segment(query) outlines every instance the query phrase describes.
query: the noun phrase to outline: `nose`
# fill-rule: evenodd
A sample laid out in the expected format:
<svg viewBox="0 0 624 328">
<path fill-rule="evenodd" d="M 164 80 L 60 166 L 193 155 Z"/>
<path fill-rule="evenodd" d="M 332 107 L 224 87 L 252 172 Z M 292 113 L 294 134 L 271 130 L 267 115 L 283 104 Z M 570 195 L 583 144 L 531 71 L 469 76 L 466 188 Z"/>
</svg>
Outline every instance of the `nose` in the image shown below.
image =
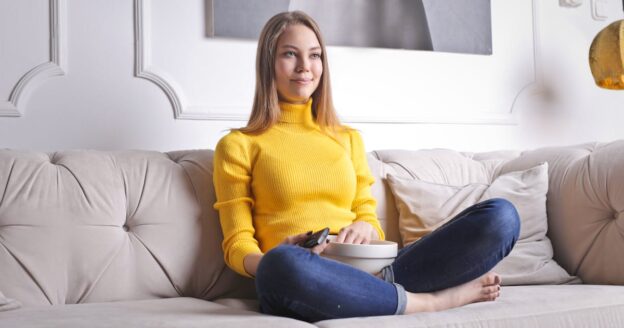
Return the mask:
<svg viewBox="0 0 624 328">
<path fill-rule="evenodd" d="M 297 68 L 297 72 L 306 72 L 310 70 L 310 60 L 307 58 L 301 58 L 298 62 Z"/>
</svg>

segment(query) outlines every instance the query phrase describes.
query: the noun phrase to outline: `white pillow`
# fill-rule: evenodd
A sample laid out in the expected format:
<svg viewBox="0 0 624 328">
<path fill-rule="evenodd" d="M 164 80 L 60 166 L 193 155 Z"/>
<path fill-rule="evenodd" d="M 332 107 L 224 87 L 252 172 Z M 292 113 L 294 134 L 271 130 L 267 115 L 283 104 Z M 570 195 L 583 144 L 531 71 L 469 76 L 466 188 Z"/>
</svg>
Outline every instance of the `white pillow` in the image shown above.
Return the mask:
<svg viewBox="0 0 624 328">
<path fill-rule="evenodd" d="M 5 311 L 16 309 L 21 307 L 21 303 L 15 300 L 7 298 L 0 291 L 0 312 Z"/>
<path fill-rule="evenodd" d="M 552 259 L 553 253 L 552 246 L 547 236 L 546 195 L 548 188 L 548 164 L 545 163 L 524 171 L 511 172 L 498 176 L 491 184 L 473 183 L 461 186 L 439 184 L 412 179 L 401 178 L 388 174 L 388 184 L 394 196 L 399 215 L 399 228 L 404 246 L 407 245 L 439 227 L 469 206 L 491 198 L 504 198 L 514 204 L 520 216 L 521 222 L 520 237 L 511 253 L 492 270 L 502 275 L 503 285 L 579 283 L 578 278 L 571 276 Z"/>
</svg>

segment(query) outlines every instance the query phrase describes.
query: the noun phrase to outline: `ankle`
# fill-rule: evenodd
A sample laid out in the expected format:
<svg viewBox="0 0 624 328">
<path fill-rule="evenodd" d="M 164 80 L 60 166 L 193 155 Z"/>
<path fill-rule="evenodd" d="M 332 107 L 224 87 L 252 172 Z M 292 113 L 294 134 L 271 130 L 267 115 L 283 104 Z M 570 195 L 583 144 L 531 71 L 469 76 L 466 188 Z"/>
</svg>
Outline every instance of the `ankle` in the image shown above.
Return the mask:
<svg viewBox="0 0 624 328">
<path fill-rule="evenodd" d="M 438 305 L 438 297 L 436 297 L 435 293 L 413 293 L 407 292 L 407 303 L 406 307 L 405 314 L 421 312 L 430 312 L 437 311 Z"/>
<path fill-rule="evenodd" d="M 449 308 L 449 307 L 446 301 L 448 301 L 444 296 L 441 291 L 437 291 L 439 292 L 435 292 L 431 293 L 432 297 L 431 305 L 432 311 L 441 311 Z"/>
</svg>

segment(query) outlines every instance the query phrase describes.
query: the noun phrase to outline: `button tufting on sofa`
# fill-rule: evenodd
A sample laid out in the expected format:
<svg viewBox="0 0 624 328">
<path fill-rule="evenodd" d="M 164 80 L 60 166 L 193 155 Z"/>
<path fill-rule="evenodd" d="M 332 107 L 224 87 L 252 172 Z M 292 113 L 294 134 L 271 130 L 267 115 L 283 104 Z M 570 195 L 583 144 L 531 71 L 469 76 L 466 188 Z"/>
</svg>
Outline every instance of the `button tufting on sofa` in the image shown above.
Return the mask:
<svg viewBox="0 0 624 328">
<path fill-rule="evenodd" d="M 180 326 L 182 322 L 193 326 L 220 325 L 219 319 L 231 321 L 230 326 L 315 327 L 292 319 L 256 314 L 244 310 L 258 311 L 254 280 L 241 277 L 226 266 L 221 246 L 223 239 L 218 212 L 212 208 L 216 200 L 212 180 L 213 150 L 183 150 L 166 153 L 133 150 L 113 151 L 74 150 L 51 154 L 0 149 L 0 294 L 20 302 L 24 308 L 0 312 L 0 328 L 50 325 L 66 327 L 126 325 L 146 328 L 157 321 L 163 326 Z M 366 156 L 376 181 L 372 186 L 377 202 L 377 213 L 388 239 L 401 241 L 396 203 L 384 179 L 387 174 L 409 177 L 435 178 L 448 184 L 461 185 L 462 181 L 492 181 L 491 175 L 526 170 L 547 161 L 549 165 L 548 230 L 556 259 L 565 262 L 569 271 L 582 277 L 584 285 L 505 286 L 500 301 L 480 303 L 449 311 L 389 317 L 383 316 L 319 322 L 316 327 L 424 326 L 511 326 L 620 327 L 624 321 L 624 287 L 606 284 L 624 284 L 624 258 L 619 255 L 624 247 L 624 159 L 624 142 L 538 149 L 521 153 L 514 151 L 468 154 L 447 150 L 382 150 Z"/>
</svg>

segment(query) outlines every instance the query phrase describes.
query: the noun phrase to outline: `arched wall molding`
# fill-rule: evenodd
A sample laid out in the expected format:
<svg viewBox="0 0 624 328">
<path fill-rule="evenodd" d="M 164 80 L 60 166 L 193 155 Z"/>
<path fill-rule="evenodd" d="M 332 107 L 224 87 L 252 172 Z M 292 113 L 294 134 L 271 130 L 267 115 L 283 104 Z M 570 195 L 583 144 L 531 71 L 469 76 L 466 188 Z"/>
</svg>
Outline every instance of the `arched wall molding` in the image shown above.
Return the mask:
<svg viewBox="0 0 624 328">
<path fill-rule="evenodd" d="M 151 49 L 151 33 L 149 28 L 151 15 L 150 0 L 134 0 L 135 16 L 135 76 L 146 79 L 154 83 L 163 91 L 170 101 L 173 108 L 175 119 L 215 120 L 234 121 L 247 121 L 249 114 L 238 114 L 246 110 L 240 106 L 234 105 L 229 106 L 189 105 L 180 86 L 173 78 L 163 71 L 152 65 L 150 53 Z M 538 39 L 537 20 L 538 10 L 536 0 L 531 0 L 532 28 L 532 52 L 533 78 L 527 81 L 514 92 L 511 92 L 505 101 L 506 111 L 490 112 L 492 111 L 472 112 L 464 114 L 453 111 L 439 113 L 433 112 L 428 112 L 406 115 L 390 115 L 386 116 L 374 115 L 351 115 L 341 116 L 341 120 L 346 123 L 419 124 L 455 124 L 514 125 L 518 124 L 517 113 L 514 112 L 514 106 L 517 100 L 528 90 L 537 83 L 537 65 L 536 50 Z M 502 38 L 510 37 L 506 35 L 493 36 L 493 56 L 496 56 L 497 46 Z M 471 55 L 457 54 L 446 54 L 450 56 L 457 56 L 465 60 Z M 499 6 L 505 6 L 503 1 L 492 0 L 492 7 L 496 1 Z M 493 34 L 496 27 L 493 19 Z"/>
<path fill-rule="evenodd" d="M 0 116 L 17 117 L 22 117 L 20 106 L 23 98 L 38 82 L 52 77 L 65 75 L 67 71 L 67 64 L 65 56 L 66 50 L 66 42 L 65 38 L 66 24 L 66 0 L 49 0 L 49 10 L 50 24 L 49 28 L 50 42 L 50 57 L 49 61 L 36 66 L 30 70 L 20 78 L 12 90 L 7 101 L 0 102 Z"/>
<path fill-rule="evenodd" d="M 147 79 L 157 85 L 163 91 L 170 101 L 173 108 L 175 119 L 188 119 L 183 112 L 184 100 L 182 94 L 176 90 L 173 84 L 172 79 L 166 79 L 163 73 L 159 73 L 156 69 L 151 66 L 151 58 L 150 54 L 151 44 L 151 34 L 148 27 L 151 25 L 151 14 L 145 14 L 150 12 L 150 1 L 134 0 L 135 52 L 135 76 L 141 78 Z"/>
</svg>

